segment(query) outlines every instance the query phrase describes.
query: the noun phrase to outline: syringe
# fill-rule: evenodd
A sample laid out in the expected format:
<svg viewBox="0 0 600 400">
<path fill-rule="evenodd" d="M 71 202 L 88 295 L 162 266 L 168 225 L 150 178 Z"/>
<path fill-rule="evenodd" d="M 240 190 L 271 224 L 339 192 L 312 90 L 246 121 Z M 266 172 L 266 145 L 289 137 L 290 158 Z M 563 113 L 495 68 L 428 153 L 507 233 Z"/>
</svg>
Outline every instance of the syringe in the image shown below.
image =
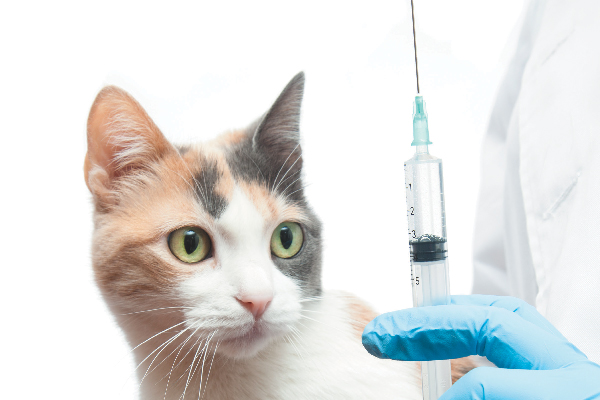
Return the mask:
<svg viewBox="0 0 600 400">
<path fill-rule="evenodd" d="M 411 145 L 416 147 L 416 153 L 411 159 L 405 162 L 405 175 L 410 254 L 411 262 L 411 276 L 414 307 L 450 304 L 444 198 L 442 168 L 442 161 L 428 153 L 429 139 L 428 120 L 423 98 L 420 94 L 413 0 L 411 0 L 411 5 L 417 93 L 414 104 L 413 125 L 413 141 Z M 421 361 L 423 400 L 437 400 L 451 385 L 451 360 Z"/>
<path fill-rule="evenodd" d="M 429 138 L 428 123 L 423 96 L 417 95 L 414 102 L 413 133 L 414 139 L 411 146 L 416 146 L 416 153 L 411 159 L 405 162 L 405 175 L 410 254 L 411 262 L 411 275 L 413 298 L 413 306 L 417 307 L 449 304 L 450 300 L 444 198 L 442 168 L 442 161 L 428 153 Z M 449 360 L 421 361 L 423 400 L 436 400 L 451 386 L 451 366 Z"/>
</svg>

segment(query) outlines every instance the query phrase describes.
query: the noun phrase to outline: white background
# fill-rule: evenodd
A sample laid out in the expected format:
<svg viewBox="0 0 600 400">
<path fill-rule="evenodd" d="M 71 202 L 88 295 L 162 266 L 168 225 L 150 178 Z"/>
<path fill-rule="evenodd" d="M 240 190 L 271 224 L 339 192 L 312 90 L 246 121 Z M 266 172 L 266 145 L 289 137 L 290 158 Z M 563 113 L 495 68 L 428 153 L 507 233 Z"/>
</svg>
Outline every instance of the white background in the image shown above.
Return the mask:
<svg viewBox="0 0 600 400">
<path fill-rule="evenodd" d="M 88 110 L 99 89 L 107 83 L 120 85 L 139 100 L 167 137 L 179 143 L 208 139 L 225 130 L 244 126 L 265 112 L 291 77 L 303 69 L 307 78 L 302 124 L 306 193 L 325 226 L 324 286 L 356 293 L 382 312 L 411 306 L 402 161 L 411 157 L 412 100 L 416 91 L 409 0 L 388 1 L 304 1 L 173 2 L 169 3 L 106 1 L 84 6 L 83 2 L 4 2 L 0 9 L 0 107 L 2 195 L 1 222 L 2 361 L 2 398 L 133 399 L 137 390 L 128 347 L 95 287 L 90 265 L 91 199 L 84 182 L 82 166 L 86 149 L 85 128 Z M 472 232 L 479 179 L 479 151 L 492 101 L 508 55 L 502 51 L 520 15 L 524 0 L 480 1 L 415 0 L 421 86 L 430 115 L 431 152 L 444 160 L 445 185 L 452 293 L 470 292 Z"/>
</svg>

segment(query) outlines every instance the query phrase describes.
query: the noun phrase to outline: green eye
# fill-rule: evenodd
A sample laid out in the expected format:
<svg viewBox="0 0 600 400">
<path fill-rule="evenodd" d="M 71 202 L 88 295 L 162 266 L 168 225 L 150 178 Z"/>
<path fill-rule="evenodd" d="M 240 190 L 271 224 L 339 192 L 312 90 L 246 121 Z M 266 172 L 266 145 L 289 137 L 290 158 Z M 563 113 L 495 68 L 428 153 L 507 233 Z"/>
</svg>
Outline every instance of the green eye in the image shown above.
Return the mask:
<svg viewBox="0 0 600 400">
<path fill-rule="evenodd" d="M 200 261 L 207 257 L 211 248 L 211 242 L 207 233 L 201 229 L 194 227 L 183 227 L 173 232 L 169 235 L 168 242 L 171 252 L 180 260 L 187 263 L 195 263 Z"/>
<path fill-rule="evenodd" d="M 297 254 L 301 248 L 303 243 L 303 233 L 299 224 L 292 222 L 284 222 L 279 225 L 272 234 L 271 243 L 271 249 L 274 255 L 280 258 L 290 258 Z"/>
</svg>

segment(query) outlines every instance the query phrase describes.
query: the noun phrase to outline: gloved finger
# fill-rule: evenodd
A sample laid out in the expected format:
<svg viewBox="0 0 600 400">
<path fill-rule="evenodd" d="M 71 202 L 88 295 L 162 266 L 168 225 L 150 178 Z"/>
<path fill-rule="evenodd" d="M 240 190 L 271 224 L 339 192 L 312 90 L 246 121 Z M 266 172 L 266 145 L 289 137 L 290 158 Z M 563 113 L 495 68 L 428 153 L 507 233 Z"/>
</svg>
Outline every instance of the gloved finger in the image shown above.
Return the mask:
<svg viewBox="0 0 600 400">
<path fill-rule="evenodd" d="M 442 395 L 439 400 L 463 400 L 467 399 L 482 400 L 536 400 L 561 399 L 578 400 L 598 398 L 600 394 L 600 373 L 598 368 L 590 368 L 591 362 L 586 364 L 574 365 L 570 367 L 561 369 L 541 371 L 537 370 L 512 370 L 487 367 L 480 367 L 471 371 L 461 378 Z"/>
<path fill-rule="evenodd" d="M 502 308 L 512 312 L 552 334 L 564 339 L 564 336 L 532 306 L 520 299 L 514 297 L 504 296 L 482 295 L 455 295 L 451 297 L 451 304 L 458 305 L 489 306 Z"/>
<path fill-rule="evenodd" d="M 579 360 L 588 360 L 585 356 L 565 339 L 553 335 L 513 313 L 501 308 L 494 307 L 441 305 L 437 306 L 413 308 L 381 315 L 369 323 L 363 333 L 363 344 L 370 353 L 380 358 L 403 360 L 421 361 L 458 358 L 473 355 L 485 356 L 498 367 L 514 369 L 551 369 L 558 368 Z"/>
</svg>

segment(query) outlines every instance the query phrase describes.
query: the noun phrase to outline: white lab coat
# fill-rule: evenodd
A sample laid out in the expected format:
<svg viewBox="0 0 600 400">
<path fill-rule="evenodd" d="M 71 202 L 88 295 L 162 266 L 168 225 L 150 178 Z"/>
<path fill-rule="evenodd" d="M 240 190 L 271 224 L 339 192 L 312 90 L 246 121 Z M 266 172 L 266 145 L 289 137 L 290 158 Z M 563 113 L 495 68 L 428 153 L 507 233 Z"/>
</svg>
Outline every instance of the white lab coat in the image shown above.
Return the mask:
<svg viewBox="0 0 600 400">
<path fill-rule="evenodd" d="M 500 89 L 484 144 L 482 166 L 482 180 L 474 243 L 474 293 L 509 295 L 520 297 L 533 305 L 573 343 L 595 362 L 600 362 L 600 1 L 592 0 L 533 1 L 526 9 L 521 31 L 514 47 L 514 55 Z"/>
</svg>

